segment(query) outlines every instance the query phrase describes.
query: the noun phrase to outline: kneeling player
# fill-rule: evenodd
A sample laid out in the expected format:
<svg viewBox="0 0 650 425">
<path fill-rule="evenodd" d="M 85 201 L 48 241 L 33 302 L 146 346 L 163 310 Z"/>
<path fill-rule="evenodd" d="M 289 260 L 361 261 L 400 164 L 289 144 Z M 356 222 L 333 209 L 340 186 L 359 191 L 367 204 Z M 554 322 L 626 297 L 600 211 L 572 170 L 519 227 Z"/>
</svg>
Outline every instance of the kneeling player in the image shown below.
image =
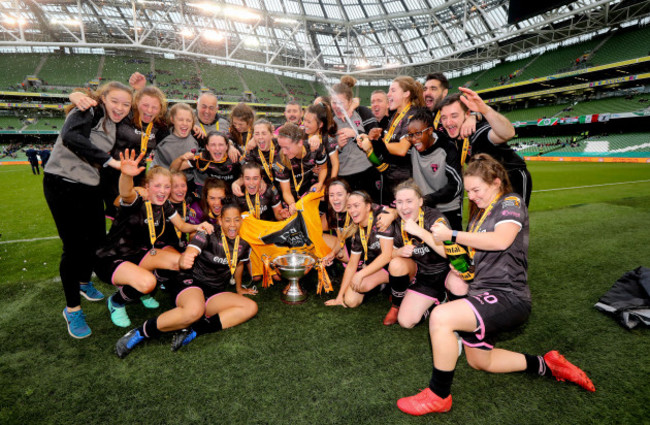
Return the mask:
<svg viewBox="0 0 650 425">
<path fill-rule="evenodd" d="M 176 293 L 176 308 L 168 311 L 155 318 L 147 320 L 141 327 L 131 330 L 116 343 L 116 354 L 123 359 L 138 344 L 146 339 L 157 337 L 163 333 L 183 329 L 173 337 L 172 348 L 175 351 L 190 342 L 198 336 L 238 325 L 252 318 L 258 312 L 257 304 L 243 295 L 256 295 L 256 290 L 241 288 L 241 282 L 244 263 L 249 260 L 250 246 L 238 236 L 242 219 L 239 205 L 231 200 L 226 200 L 223 205 L 220 218 L 221 228 L 210 235 L 200 232 L 191 240 L 185 252 L 181 255 L 180 264 L 183 269 L 192 269 L 186 279 L 180 280 L 172 290 Z M 228 292 L 231 279 L 236 282 L 237 293 Z"/>
<path fill-rule="evenodd" d="M 431 227 L 433 240 L 438 244 L 449 240 L 467 246 L 473 257 L 476 271 L 474 278 L 468 285 L 468 297 L 437 306 L 431 314 L 429 323 L 433 357 L 433 372 L 428 388 L 415 395 L 398 400 L 397 407 L 404 412 L 413 415 L 450 411 L 452 405 L 451 386 L 458 357 L 455 331 L 461 335 L 468 363 L 473 368 L 494 373 L 525 372 L 536 375 L 552 376 L 559 380 L 573 382 L 590 391 L 596 391 L 593 383 L 582 370 L 572 364 L 556 351 L 549 351 L 543 357 L 494 348 L 494 343 L 500 332 L 518 327 L 528 319 L 531 307 L 530 291 L 527 282 L 527 255 L 529 232 L 528 212 L 522 197 L 513 193 L 504 167 L 487 154 L 478 154 L 473 157 L 464 173 L 464 183 L 470 202 L 470 218 L 467 232 L 453 231 L 440 222 Z"/>
</svg>

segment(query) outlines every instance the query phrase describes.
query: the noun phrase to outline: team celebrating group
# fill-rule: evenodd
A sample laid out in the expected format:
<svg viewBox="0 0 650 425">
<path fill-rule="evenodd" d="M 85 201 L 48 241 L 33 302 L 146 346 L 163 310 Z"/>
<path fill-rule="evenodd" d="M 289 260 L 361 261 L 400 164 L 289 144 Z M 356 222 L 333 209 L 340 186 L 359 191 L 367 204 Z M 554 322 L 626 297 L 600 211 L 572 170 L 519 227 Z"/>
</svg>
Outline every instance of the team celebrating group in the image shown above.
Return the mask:
<svg viewBox="0 0 650 425">
<path fill-rule="evenodd" d="M 266 119 L 255 120 L 255 111 L 243 102 L 232 108 L 229 121 L 219 115 L 218 98 L 208 91 L 201 94 L 194 109 L 186 103 L 176 103 L 168 110 L 165 95 L 136 72 L 127 85 L 112 81 L 91 92 L 72 92 L 67 117 L 44 173 L 44 194 L 63 244 L 60 273 L 66 299 L 63 313 L 70 336 L 82 339 L 92 334 L 81 308 L 81 296 L 95 302 L 105 297 L 91 282 L 92 272 L 116 289 L 106 300 L 112 322 L 118 327 L 131 328 L 127 305 L 138 301 L 151 310 L 161 307 L 153 295 L 159 287 L 172 297 L 174 308 L 145 321 L 118 340 L 115 351 L 121 359 L 146 340 L 172 332 L 172 350 L 178 350 L 199 336 L 241 324 L 258 314 L 255 283 L 262 278 L 259 258 L 240 234 L 246 215 L 273 222 L 290 218 L 301 208 L 299 200 L 310 192 L 325 193 L 320 206 L 323 239 L 331 251 L 320 260 L 327 266 L 341 261 L 345 269 L 336 295 L 325 305 L 357 308 L 368 294 L 389 290 L 391 305 L 383 323 L 410 328 L 428 321 L 433 353 L 433 373 L 427 389 L 397 402 L 398 409 L 413 415 L 448 411 L 452 405 L 451 388 L 461 340 L 470 367 L 496 373 L 521 371 L 571 381 L 590 391 L 596 390 L 588 376 L 554 350 L 540 357 L 493 348 L 500 333 L 523 325 L 532 310 L 527 280 L 528 214 L 532 183 L 525 161 L 506 144 L 516 133 L 511 123 L 467 87 L 452 94 L 444 74 L 429 74 L 423 85 L 409 76 L 396 77 L 387 92 L 373 91 L 369 108 L 353 96 L 354 78 L 347 76 L 305 109 L 292 100 L 285 108 L 286 123 L 277 129 Z M 465 251 L 473 263 L 470 275 L 450 267 L 448 253 Z M 462 229 L 464 190 L 469 200 L 466 231 Z M 105 217 L 113 219 L 108 234 Z M 245 267 L 251 281 L 244 284 Z"/>
</svg>

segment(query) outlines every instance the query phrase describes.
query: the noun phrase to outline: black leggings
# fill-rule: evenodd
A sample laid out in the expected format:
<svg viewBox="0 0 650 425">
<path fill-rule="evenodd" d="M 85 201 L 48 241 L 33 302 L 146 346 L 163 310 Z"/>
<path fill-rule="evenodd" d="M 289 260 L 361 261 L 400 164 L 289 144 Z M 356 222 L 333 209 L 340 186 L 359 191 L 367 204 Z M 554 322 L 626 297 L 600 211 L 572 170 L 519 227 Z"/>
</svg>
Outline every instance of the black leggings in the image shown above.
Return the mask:
<svg viewBox="0 0 650 425">
<path fill-rule="evenodd" d="M 527 207 L 529 207 L 532 190 L 532 178 L 530 172 L 526 169 L 520 169 L 516 170 L 512 170 L 508 171 L 508 176 L 512 186 L 513 191 L 521 196 L 524 200 Z"/>
<path fill-rule="evenodd" d="M 80 282 L 86 282 L 90 280 L 95 262 L 95 251 L 103 244 L 106 234 L 106 230 L 101 192 L 98 186 L 90 186 L 65 180 L 59 176 L 45 172 L 43 181 L 44 195 L 53 217 L 60 237 L 63 243 L 63 250 L 59 269 L 67 306 L 72 308 L 80 305 Z"/>
</svg>

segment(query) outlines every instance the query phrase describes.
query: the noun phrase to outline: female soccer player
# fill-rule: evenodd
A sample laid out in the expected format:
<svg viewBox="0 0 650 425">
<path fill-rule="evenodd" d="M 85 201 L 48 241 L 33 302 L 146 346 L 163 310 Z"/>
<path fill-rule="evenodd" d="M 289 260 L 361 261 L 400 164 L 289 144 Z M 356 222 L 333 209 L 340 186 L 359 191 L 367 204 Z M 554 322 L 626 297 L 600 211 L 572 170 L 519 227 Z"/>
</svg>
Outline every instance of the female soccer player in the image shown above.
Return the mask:
<svg viewBox="0 0 650 425">
<path fill-rule="evenodd" d="M 259 164 L 263 170 L 263 178 L 266 184 L 274 184 L 275 182 L 273 165 L 279 154 L 279 149 L 276 142 L 273 138 L 274 130 L 272 123 L 264 119 L 260 119 L 255 122 L 253 127 L 254 131 L 253 143 L 249 143 L 250 148 L 246 153 L 244 162 L 254 162 Z"/>
<path fill-rule="evenodd" d="M 433 224 L 438 223 L 449 226 L 447 219 L 436 209 L 423 206 L 423 198 L 420 189 L 411 178 L 395 187 L 395 205 L 400 218 L 393 227 L 393 258 L 388 267 L 393 306 L 384 320 L 384 325 L 390 326 L 398 321 L 403 328 L 411 328 L 418 324 L 431 308 L 445 301 L 445 288 L 444 284 L 449 268 L 442 246 L 431 247 L 412 233 L 416 229 L 430 229 Z M 415 279 L 414 285 L 408 285 Z"/>
<path fill-rule="evenodd" d="M 348 196 L 347 209 L 354 226 L 347 231 L 353 236 L 350 258 L 345 270 L 338 295 L 334 302 L 327 305 L 340 305 L 353 308 L 359 306 L 362 302 L 366 293 L 380 285 L 388 282 L 388 274 L 385 268 L 390 261 L 392 253 L 392 228 L 383 233 L 378 230 L 377 219 L 378 215 L 382 213 L 384 207 L 372 203 L 371 197 L 367 193 L 360 191 L 354 191 Z"/>
<path fill-rule="evenodd" d="M 349 246 L 349 239 L 344 238 L 345 230 L 353 223 L 347 210 L 347 203 L 349 195 L 351 191 L 349 184 L 343 179 L 336 179 L 330 181 L 327 187 L 327 191 L 328 203 L 326 212 L 321 217 L 323 232 L 323 238 L 325 243 L 333 250 L 323 258 L 323 262 L 327 265 L 331 264 L 334 259 L 338 259 L 344 263 L 348 263 L 349 257 L 347 242 Z M 329 300 L 325 305 L 331 305 L 333 301 Z M 332 230 L 336 231 L 334 235 L 329 232 Z"/>
<path fill-rule="evenodd" d="M 350 185 L 353 190 L 362 190 L 368 193 L 375 199 L 379 199 L 378 183 L 379 179 L 379 174 L 364 152 L 357 145 L 355 141 L 357 134 L 362 134 L 370 131 L 363 126 L 362 117 L 352 108 L 352 114 L 348 116 L 353 96 L 350 86 L 342 83 L 333 86 L 332 107 L 335 116 L 334 120 L 338 129 L 337 136 L 339 163 L 340 161 L 338 176 L 345 179 Z"/>
<path fill-rule="evenodd" d="M 99 259 L 95 272 L 103 280 L 118 286 L 118 290 L 108 299 L 108 307 L 113 323 L 121 327 L 129 327 L 131 322 L 126 312 L 125 304 L 139 299 L 153 291 L 156 285 L 156 278 L 152 272 L 156 269 L 178 270 L 179 252 L 170 249 L 160 250 L 155 248 L 156 241 L 164 233 L 168 217 L 175 228 L 185 233 L 195 232 L 199 230 L 209 232 L 213 231 L 213 226 L 207 223 L 193 225 L 183 221 L 169 201 L 172 182 L 170 171 L 161 167 L 155 167 L 148 171 L 145 179 L 146 199 L 136 192 L 133 185 L 133 178 L 145 169 L 139 165 L 144 156 L 144 152 L 136 157 L 134 151 L 127 150 L 121 156 L 121 174 L 119 184 L 121 201 L 118 215 L 108 235 L 106 244 L 96 252 Z M 148 304 L 149 298 L 145 297 L 143 301 L 146 307 L 155 308 L 157 303 Z"/>
<path fill-rule="evenodd" d="M 187 179 L 184 173 L 177 171 L 171 172 L 171 179 L 172 183 L 169 198 L 171 204 L 184 222 L 188 222 L 190 218 L 190 204 L 187 198 L 188 188 L 187 183 Z M 163 249 L 169 246 L 180 252 L 184 250 L 187 243 L 187 235 L 174 227 L 168 216 L 164 234 L 156 241 L 155 247 Z"/>
<path fill-rule="evenodd" d="M 199 200 L 192 203 L 189 223 L 196 224 L 206 221 L 214 225 L 218 224 L 218 218 L 220 217 L 222 209 L 222 202 L 227 193 L 227 186 L 224 181 L 213 177 L 208 177 L 205 182 Z"/>
<path fill-rule="evenodd" d="M 307 109 L 304 115 L 303 122 L 305 132 L 312 147 L 320 145 L 324 145 L 329 159 L 330 178 L 334 179 L 338 176 L 339 166 L 339 161 L 336 136 L 337 130 L 337 125 L 333 120 L 332 113 L 328 106 L 324 103 L 310 105 Z"/>
<path fill-rule="evenodd" d="M 115 144 L 115 128 L 129 113 L 132 100 L 132 89 L 118 82 L 109 82 L 98 89 L 92 98 L 96 105 L 83 112 L 76 108 L 69 111 L 66 121 L 56 142 L 50 159 L 44 169 L 43 185 L 45 198 L 50 209 L 63 245 L 63 250 L 59 269 L 67 306 L 63 311 L 69 334 L 75 338 L 84 338 L 92 334 L 80 305 L 80 293 L 93 302 L 105 298 L 89 281 L 95 264 L 95 252 L 105 238 L 106 231 L 99 168 L 104 167 L 120 168 L 120 163 L 111 157 L 109 153 Z"/>
<path fill-rule="evenodd" d="M 430 333 L 433 352 L 433 374 L 428 388 L 416 395 L 398 400 L 397 405 L 403 412 L 414 415 L 449 411 L 452 405 L 451 386 L 458 356 L 455 331 L 461 334 L 468 363 L 473 368 L 494 373 L 527 372 L 536 375 L 553 376 L 559 381 L 569 380 L 590 391 L 595 391 L 594 385 L 584 372 L 569 362 L 556 351 L 551 351 L 540 357 L 494 348 L 494 343 L 499 333 L 519 326 L 527 320 L 531 307 L 530 291 L 527 282 L 527 257 L 529 230 L 528 213 L 523 198 L 513 193 L 504 167 L 487 154 L 479 154 L 473 156 L 464 173 L 464 182 L 470 203 L 470 218 L 466 232 L 453 231 L 441 223 L 434 224 L 430 232 L 419 231 L 419 236 L 431 245 L 451 241 L 467 246 L 474 260 L 475 277 L 467 286 L 468 297 L 443 304 L 435 308 L 430 317 Z"/>
<path fill-rule="evenodd" d="M 143 83 L 135 93 L 131 112 L 126 119 L 122 120 L 115 130 L 116 141 L 111 151 L 112 158 L 118 160 L 121 153 L 128 149 L 146 153 L 143 158 L 147 158 L 159 142 L 169 135 L 169 130 L 166 123 L 167 101 L 163 92 L 155 86 L 144 87 Z M 116 170 L 104 168 L 101 172 L 101 183 L 107 216 L 112 219 L 116 213 L 114 202 L 119 193 L 118 184 L 120 173 Z M 74 104 L 87 105 L 93 100 L 81 92 L 75 92 L 70 95 L 70 99 Z M 136 185 L 141 186 L 143 176 L 136 176 Z"/>
<path fill-rule="evenodd" d="M 229 131 L 230 139 L 234 141 L 235 145 L 239 147 L 246 153 L 250 141 L 253 135 L 253 123 L 255 119 L 255 113 L 253 109 L 244 103 L 238 103 L 232 110 L 230 114 L 230 121 L 231 123 Z"/>
<path fill-rule="evenodd" d="M 172 133 L 156 145 L 154 152 L 154 158 L 151 164 L 153 166 L 159 165 L 165 168 L 169 168 L 174 160 L 185 153 L 194 150 L 196 153 L 199 149 L 199 145 L 191 133 L 194 123 L 194 114 L 192 109 L 187 103 L 177 103 L 170 108 L 169 113 L 169 120 L 173 128 Z"/>
<path fill-rule="evenodd" d="M 383 172 L 382 201 L 386 206 L 392 203 L 395 186 L 411 177 L 411 160 L 408 152 L 411 146 L 408 140 L 404 137 L 408 131 L 408 125 L 412 109 L 424 106 L 422 86 L 412 78 L 407 76 L 400 76 L 393 80 L 388 93 L 389 109 L 394 112 L 389 126 L 384 135 L 380 137 L 381 131 L 368 132 L 376 155 L 381 156 L 389 166 L 387 170 Z M 371 146 L 363 144 L 363 149 L 367 151 Z"/>
<path fill-rule="evenodd" d="M 192 168 L 194 169 L 194 177 L 197 193 L 201 191 L 207 177 L 214 177 L 224 181 L 229 185 L 240 177 L 241 171 L 240 164 L 231 160 L 228 155 L 228 150 L 229 146 L 226 134 L 221 132 L 212 132 L 208 134 L 206 148 L 197 155 L 191 151 L 185 153 L 174 160 L 171 165 L 170 169 L 183 171 Z"/>
<path fill-rule="evenodd" d="M 280 185 L 283 197 L 288 206 L 290 215 L 296 212 L 295 204 L 297 200 L 309 191 L 317 192 L 322 189 L 328 170 L 326 163 L 327 159 L 324 146 L 315 151 L 311 151 L 308 143 L 305 139 L 304 131 L 294 124 L 289 123 L 282 126 L 278 133 L 278 144 L 281 150 L 281 155 L 274 165 L 276 172 L 276 178 Z M 318 175 L 314 171 L 315 166 L 319 166 Z"/>
<path fill-rule="evenodd" d="M 242 295 L 255 295 L 257 290 L 242 288 L 241 283 L 244 264 L 249 260 L 250 246 L 238 235 L 242 220 L 240 206 L 234 200 L 226 200 L 220 221 L 222 225 L 211 235 L 197 233 L 180 259 L 180 264 L 183 269 L 191 269 L 186 279 L 177 283 L 173 291 L 176 295 L 176 308 L 166 312 L 155 318 L 145 321 L 141 327 L 131 330 L 116 343 L 116 353 L 122 359 L 138 344 L 146 339 L 157 337 L 166 332 L 182 329 L 172 339 L 172 350 L 175 351 L 188 344 L 198 336 L 236 326 L 254 317 L 258 310 L 257 303 Z M 236 294 L 229 291 L 229 284 L 233 279 L 236 283 Z"/>
<path fill-rule="evenodd" d="M 242 165 L 242 174 L 244 195 L 235 197 L 243 211 L 247 211 L 256 218 L 271 221 L 280 221 L 288 217 L 288 211 L 282 208 L 281 196 L 277 189 L 272 185 L 267 185 L 266 190 L 262 192 L 262 171 L 260 165 L 254 162 L 249 162 Z"/>
</svg>

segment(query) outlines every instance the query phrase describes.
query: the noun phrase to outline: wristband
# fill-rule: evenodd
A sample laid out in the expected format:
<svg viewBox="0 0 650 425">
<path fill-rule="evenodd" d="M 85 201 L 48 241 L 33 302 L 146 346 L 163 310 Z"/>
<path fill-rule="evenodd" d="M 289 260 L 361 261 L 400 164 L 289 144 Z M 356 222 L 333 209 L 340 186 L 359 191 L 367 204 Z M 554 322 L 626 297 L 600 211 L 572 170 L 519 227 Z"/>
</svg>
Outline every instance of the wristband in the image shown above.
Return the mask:
<svg viewBox="0 0 650 425">
<path fill-rule="evenodd" d="M 452 243 L 456 243 L 456 239 L 458 234 L 458 230 L 454 230 L 452 231 L 452 235 L 451 239 Z"/>
</svg>

